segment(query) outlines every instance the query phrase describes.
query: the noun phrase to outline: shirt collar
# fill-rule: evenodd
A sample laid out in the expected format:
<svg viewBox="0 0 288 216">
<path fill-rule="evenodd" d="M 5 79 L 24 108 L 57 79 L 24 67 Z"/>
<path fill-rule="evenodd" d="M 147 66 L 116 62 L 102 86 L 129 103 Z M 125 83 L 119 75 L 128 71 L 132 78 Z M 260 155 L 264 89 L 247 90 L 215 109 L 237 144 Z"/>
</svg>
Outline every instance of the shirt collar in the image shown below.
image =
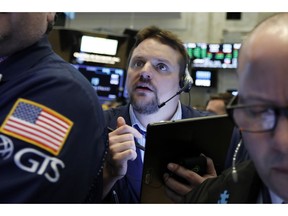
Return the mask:
<svg viewBox="0 0 288 216">
<path fill-rule="evenodd" d="M 182 119 L 182 110 L 181 103 L 179 100 L 178 103 L 177 109 L 175 113 L 171 119 L 172 120 L 177 120 Z"/>
<path fill-rule="evenodd" d="M 131 121 L 132 126 L 134 127 L 135 124 L 137 124 L 141 130 L 145 131 L 146 133 L 146 129 L 140 122 L 137 118 L 134 112 L 132 105 L 130 103 L 129 108 L 129 113 Z M 182 102 L 178 101 L 178 104 L 176 112 L 174 114 L 170 120 L 177 120 L 182 119 L 182 110 L 181 103 Z"/>
<path fill-rule="evenodd" d="M 146 132 L 146 129 L 140 122 L 137 118 L 134 112 L 132 105 L 130 103 L 129 108 L 129 113 L 131 121 L 132 127 L 133 127 L 137 124 L 140 129 Z"/>
<path fill-rule="evenodd" d="M 283 199 L 281 198 L 269 189 L 269 193 L 271 198 L 271 203 L 275 203 L 282 204 L 283 203 Z"/>
</svg>

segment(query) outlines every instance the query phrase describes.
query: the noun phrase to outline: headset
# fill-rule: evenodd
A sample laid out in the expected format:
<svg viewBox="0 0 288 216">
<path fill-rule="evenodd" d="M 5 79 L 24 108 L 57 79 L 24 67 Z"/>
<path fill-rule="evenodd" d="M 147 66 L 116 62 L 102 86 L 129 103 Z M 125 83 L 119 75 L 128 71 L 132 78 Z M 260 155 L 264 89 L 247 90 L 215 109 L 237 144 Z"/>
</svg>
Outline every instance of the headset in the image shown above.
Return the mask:
<svg viewBox="0 0 288 216">
<path fill-rule="evenodd" d="M 158 107 L 159 108 L 163 107 L 163 106 L 173 98 L 178 95 L 184 92 L 188 93 L 192 87 L 193 83 L 193 80 L 190 74 L 189 69 L 189 65 L 187 62 L 184 75 L 181 77 L 179 85 L 180 86 L 180 90 L 177 92 L 171 97 L 167 100 L 159 104 Z"/>
<path fill-rule="evenodd" d="M 186 92 L 187 93 L 191 90 L 193 83 L 193 79 L 190 74 L 189 67 L 189 63 L 186 64 L 185 72 L 181 79 L 180 80 L 180 85 L 179 83 L 181 90 L 179 91 L 183 92 Z"/>
</svg>

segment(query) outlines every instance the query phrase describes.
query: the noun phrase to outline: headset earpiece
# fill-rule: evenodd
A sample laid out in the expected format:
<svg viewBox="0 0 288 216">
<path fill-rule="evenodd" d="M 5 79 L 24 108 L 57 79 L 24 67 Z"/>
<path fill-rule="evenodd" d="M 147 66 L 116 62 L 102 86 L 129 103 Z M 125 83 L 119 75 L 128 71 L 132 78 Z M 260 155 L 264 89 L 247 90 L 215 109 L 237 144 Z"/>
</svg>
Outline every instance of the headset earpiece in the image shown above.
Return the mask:
<svg viewBox="0 0 288 216">
<path fill-rule="evenodd" d="M 161 108 L 162 107 L 173 98 L 178 95 L 182 93 L 183 91 L 185 92 L 189 92 L 192 86 L 193 82 L 193 80 L 189 72 L 188 65 L 187 63 L 185 70 L 185 74 L 182 77 L 179 84 L 181 88 L 177 93 L 164 102 L 158 105 L 158 108 Z"/>
<path fill-rule="evenodd" d="M 180 82 L 180 86 L 182 91 L 187 92 L 189 92 L 192 87 L 193 83 L 193 80 L 191 76 L 188 68 L 188 64 L 187 64 L 185 69 L 185 73 Z"/>
</svg>

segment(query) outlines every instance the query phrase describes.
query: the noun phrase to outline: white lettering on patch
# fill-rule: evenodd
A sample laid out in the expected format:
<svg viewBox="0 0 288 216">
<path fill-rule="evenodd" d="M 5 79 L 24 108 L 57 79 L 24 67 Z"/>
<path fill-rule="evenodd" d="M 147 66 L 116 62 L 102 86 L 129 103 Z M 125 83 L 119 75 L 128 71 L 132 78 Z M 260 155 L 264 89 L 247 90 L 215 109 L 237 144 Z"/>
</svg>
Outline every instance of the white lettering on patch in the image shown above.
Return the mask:
<svg viewBox="0 0 288 216">
<path fill-rule="evenodd" d="M 59 167 L 63 168 L 66 166 L 65 165 L 62 161 L 57 158 L 53 157 L 51 157 L 35 149 L 31 148 L 25 148 L 20 150 L 15 154 L 14 159 L 15 162 L 18 167 L 23 170 L 32 173 L 36 173 L 39 175 L 44 175 L 47 180 L 53 183 L 57 182 L 59 180 L 60 176 Z M 50 167 L 51 169 L 54 173 L 54 175 L 51 175 L 46 169 Z M 34 154 L 37 157 L 33 157 Z M 29 158 L 26 157 L 28 156 Z"/>
</svg>

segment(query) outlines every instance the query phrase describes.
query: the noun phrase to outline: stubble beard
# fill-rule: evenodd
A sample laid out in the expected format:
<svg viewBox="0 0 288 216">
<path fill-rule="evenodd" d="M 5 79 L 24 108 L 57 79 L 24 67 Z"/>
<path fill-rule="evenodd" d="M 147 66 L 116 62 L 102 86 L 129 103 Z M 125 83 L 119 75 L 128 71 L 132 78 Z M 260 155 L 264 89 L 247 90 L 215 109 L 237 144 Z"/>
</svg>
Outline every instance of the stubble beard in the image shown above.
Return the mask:
<svg viewBox="0 0 288 216">
<path fill-rule="evenodd" d="M 159 110 L 158 105 L 158 98 L 157 94 L 154 94 L 154 97 L 150 100 L 148 101 L 142 100 L 138 98 L 132 94 L 130 98 L 130 101 L 134 110 L 139 113 L 142 114 L 147 115 L 152 114 L 158 111 Z"/>
</svg>

